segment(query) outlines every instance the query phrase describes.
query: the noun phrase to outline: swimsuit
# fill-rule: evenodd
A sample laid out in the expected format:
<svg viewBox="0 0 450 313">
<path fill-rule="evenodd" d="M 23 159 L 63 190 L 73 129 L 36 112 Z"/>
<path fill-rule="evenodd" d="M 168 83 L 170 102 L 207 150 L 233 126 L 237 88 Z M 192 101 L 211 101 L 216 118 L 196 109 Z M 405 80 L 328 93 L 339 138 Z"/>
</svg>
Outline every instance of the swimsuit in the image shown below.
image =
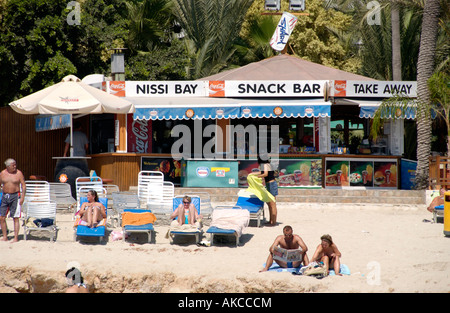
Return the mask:
<svg viewBox="0 0 450 313">
<path fill-rule="evenodd" d="M 15 192 L 17 193 L 3 193 L 1 200 L 0 211 L 0 216 L 6 216 L 9 210 L 10 214 L 10 217 L 16 218 L 20 218 L 21 216 L 21 206 L 19 203 L 19 192 Z"/>
</svg>

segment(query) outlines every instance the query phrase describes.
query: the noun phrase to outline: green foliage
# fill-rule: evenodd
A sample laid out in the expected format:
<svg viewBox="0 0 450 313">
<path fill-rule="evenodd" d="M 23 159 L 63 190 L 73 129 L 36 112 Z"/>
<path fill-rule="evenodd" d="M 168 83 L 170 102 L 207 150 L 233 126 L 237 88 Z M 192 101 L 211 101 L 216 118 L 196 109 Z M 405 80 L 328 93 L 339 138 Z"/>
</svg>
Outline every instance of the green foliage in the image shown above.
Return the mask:
<svg viewBox="0 0 450 313">
<path fill-rule="evenodd" d="M 306 4 L 306 8 L 304 12 L 310 15 L 302 15 L 298 16 L 298 20 L 293 32 L 289 39 L 288 45 L 291 52 L 307 60 L 328 66 L 341 69 L 346 71 L 355 72 L 359 66 L 359 61 L 348 45 L 341 41 L 337 33 L 343 33 L 350 30 L 352 19 L 350 15 L 338 11 L 332 8 L 325 7 L 322 0 L 308 0 Z M 245 41 L 249 43 L 250 50 L 254 50 L 257 58 L 261 59 L 274 54 L 271 48 L 268 52 L 269 43 L 278 22 L 281 17 L 280 15 L 265 16 L 260 14 L 264 11 L 264 0 L 255 0 L 252 6 L 248 11 L 246 19 L 241 34 Z M 281 11 L 288 11 L 288 1 L 281 1 Z"/>
<path fill-rule="evenodd" d="M 186 46 L 192 59 L 190 73 L 190 77 L 196 79 L 217 73 L 228 66 L 237 48 L 236 46 L 239 41 L 239 33 L 247 11 L 253 1 L 254 0 L 174 0 L 174 13 L 186 36 Z"/>
<path fill-rule="evenodd" d="M 185 45 L 177 39 L 173 39 L 170 43 L 170 46 L 156 49 L 156 48 L 149 52 L 144 52 L 142 51 L 130 56 L 127 60 L 127 65 L 125 69 L 127 80 L 183 80 L 187 78 L 187 69 L 190 63 L 185 50 Z"/>
<path fill-rule="evenodd" d="M 9 0 L 0 6 L 0 66 L 1 70 L 0 75 L 0 106 L 6 105 L 13 100 L 39 90 L 60 80 L 68 74 L 75 74 L 81 78 L 91 73 L 106 73 L 109 67 L 110 55 L 110 49 L 123 42 L 126 35 L 125 0 L 104 1 L 100 0 L 90 0 L 78 1 L 81 5 L 80 25 L 68 25 L 67 18 L 72 9 L 67 8 L 68 1 L 56 0 Z"/>
</svg>

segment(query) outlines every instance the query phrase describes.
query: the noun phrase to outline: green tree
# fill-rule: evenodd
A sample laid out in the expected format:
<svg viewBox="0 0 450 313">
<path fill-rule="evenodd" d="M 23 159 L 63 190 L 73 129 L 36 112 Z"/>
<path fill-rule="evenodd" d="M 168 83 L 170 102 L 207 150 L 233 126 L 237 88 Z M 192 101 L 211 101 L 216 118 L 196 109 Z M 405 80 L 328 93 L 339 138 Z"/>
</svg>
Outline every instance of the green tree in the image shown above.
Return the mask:
<svg viewBox="0 0 450 313">
<path fill-rule="evenodd" d="M 138 51 L 148 51 L 167 42 L 171 37 L 171 29 L 173 26 L 172 3 L 170 0 L 145 0 L 139 1 L 128 2 L 127 5 L 129 24 L 129 29 L 128 46 L 133 50 Z"/>
<path fill-rule="evenodd" d="M 186 46 L 192 59 L 191 64 L 190 77 L 196 79 L 217 73 L 231 65 L 229 63 L 237 49 L 236 45 L 239 40 L 239 33 L 247 11 L 253 0 L 174 0 L 174 12 L 177 21 L 181 26 L 185 35 Z"/>
<path fill-rule="evenodd" d="M 424 8 L 419 53 L 417 69 L 417 82 L 418 104 L 417 127 L 417 140 L 418 138 L 417 154 L 416 189 L 425 189 L 428 187 L 429 173 L 429 163 L 431 135 L 431 120 L 428 113 L 430 106 L 430 95 L 428 87 L 428 81 L 433 73 L 435 68 L 435 59 L 436 43 L 438 35 L 439 25 L 439 17 L 441 9 L 439 0 L 426 0 Z"/>
<path fill-rule="evenodd" d="M 110 49 L 122 44 L 127 34 L 125 17 L 123 13 L 125 6 L 125 0 L 104 1 L 100 0 L 88 0 L 80 1 L 80 24 L 69 25 L 68 16 L 75 8 L 67 8 L 68 2 L 60 0 L 9 0 L 0 4 L 0 69 L 0 95 L 1 101 L 0 105 L 4 106 L 14 99 L 27 95 L 59 81 L 68 74 L 75 74 L 81 78 L 91 73 L 105 73 L 109 71 Z"/>
<path fill-rule="evenodd" d="M 289 51 L 307 60 L 328 66 L 352 72 L 356 72 L 359 67 L 359 61 L 348 42 L 339 37 L 339 35 L 349 31 L 352 25 L 352 17 L 345 13 L 339 11 L 320 0 L 307 0 L 304 12 L 310 15 L 299 15 L 293 32 L 289 39 L 288 43 Z M 263 49 L 264 45 L 259 38 L 268 38 L 266 44 L 270 49 L 269 41 L 281 16 L 280 15 L 266 16 L 261 15 L 264 10 L 264 0 L 255 0 L 248 12 L 241 34 L 244 39 L 248 42 L 250 47 L 255 47 L 266 52 L 257 54 L 260 57 L 266 57 L 271 54 Z M 281 11 L 288 11 L 288 1 L 281 1 Z M 261 25 L 259 32 L 254 29 L 256 25 Z M 266 34 L 261 37 L 261 33 Z"/>
</svg>

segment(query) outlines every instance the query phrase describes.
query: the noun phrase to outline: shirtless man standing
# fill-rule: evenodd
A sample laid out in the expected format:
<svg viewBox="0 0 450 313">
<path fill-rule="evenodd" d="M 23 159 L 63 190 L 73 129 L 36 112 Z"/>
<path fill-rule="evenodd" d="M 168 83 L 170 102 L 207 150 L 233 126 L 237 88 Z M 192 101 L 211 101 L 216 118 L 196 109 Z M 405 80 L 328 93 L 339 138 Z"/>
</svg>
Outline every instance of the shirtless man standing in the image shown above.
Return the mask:
<svg viewBox="0 0 450 313">
<path fill-rule="evenodd" d="M 311 262 L 323 262 L 328 272 L 330 268 L 334 270 L 336 274 L 341 276 L 340 269 L 340 257 L 342 256 L 336 245 L 332 240 L 332 236 L 326 234 L 321 237 L 321 244 L 318 245 L 314 254 L 312 258 Z"/>
<path fill-rule="evenodd" d="M 7 241 L 7 232 L 6 217 L 9 210 L 10 214 L 10 217 L 13 217 L 14 225 L 14 237 L 13 242 L 18 242 L 18 235 L 20 227 L 19 223 L 19 219 L 21 216 L 21 206 L 23 205 L 26 188 L 24 177 L 21 171 L 17 169 L 16 161 L 12 159 L 7 159 L 5 162 L 6 168 L 0 174 L 0 186 L 2 186 L 2 196 L 0 208 L 0 223 L 3 237 L 1 241 Z M 20 186 L 23 188 L 19 198 Z"/>
<path fill-rule="evenodd" d="M 279 260 L 275 260 L 277 264 L 284 268 L 294 268 L 299 267 L 302 262 L 304 265 L 309 264 L 309 260 L 306 253 L 308 249 L 306 245 L 303 241 L 301 237 L 293 233 L 292 227 L 288 225 L 283 228 L 283 235 L 279 235 L 275 240 L 269 250 L 270 253 L 266 262 L 266 266 L 259 272 L 267 271 L 273 263 L 274 259 L 273 256 L 274 248 L 278 246 L 285 249 L 300 249 L 302 252 L 302 261 L 291 262 L 287 263 Z"/>
</svg>

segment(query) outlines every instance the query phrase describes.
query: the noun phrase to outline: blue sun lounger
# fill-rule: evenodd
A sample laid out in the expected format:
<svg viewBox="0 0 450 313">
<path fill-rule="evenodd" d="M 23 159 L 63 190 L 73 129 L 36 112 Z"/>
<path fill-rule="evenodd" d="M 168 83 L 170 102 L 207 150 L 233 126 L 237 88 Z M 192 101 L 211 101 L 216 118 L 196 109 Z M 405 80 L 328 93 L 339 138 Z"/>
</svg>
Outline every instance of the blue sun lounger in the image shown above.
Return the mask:
<svg viewBox="0 0 450 313">
<path fill-rule="evenodd" d="M 438 205 L 440 206 L 436 206 L 433 211 L 433 219 L 434 223 L 437 223 L 437 220 L 438 216 L 443 216 L 444 214 L 444 205 Z"/>
<path fill-rule="evenodd" d="M 150 243 L 155 240 L 154 235 L 154 228 L 152 223 L 147 223 L 149 224 L 137 225 L 125 225 L 122 227 L 123 231 L 123 241 L 125 241 L 125 234 L 126 232 L 131 233 L 146 233 L 148 237 L 148 243 Z M 124 209 L 124 212 L 139 213 L 147 213 L 145 212 L 151 213 L 151 210 L 131 209 Z"/>
<path fill-rule="evenodd" d="M 99 240 L 101 243 L 106 234 L 106 226 L 99 226 L 91 228 L 87 226 L 82 225 L 78 225 L 76 228 L 76 231 L 74 235 L 75 242 L 76 241 L 78 237 L 95 237 L 99 238 Z M 98 199 L 100 203 L 101 202 L 107 209 L 108 199 L 103 197 L 102 197 Z M 87 202 L 87 197 L 80 197 L 80 208 L 81 208 L 82 203 Z M 107 212 L 107 210 L 104 211 Z"/>
<path fill-rule="evenodd" d="M 263 221 L 265 220 L 264 209 L 264 202 L 259 199 L 260 198 L 254 197 L 245 197 L 239 196 L 237 202 L 234 206 L 240 207 L 249 211 L 251 220 L 257 220 L 257 226 L 260 227 L 261 225 L 261 221 L 265 222 Z"/>
<path fill-rule="evenodd" d="M 212 215 L 213 219 L 211 222 L 211 225 L 206 232 L 206 233 L 210 234 L 210 244 L 213 245 L 214 241 L 214 235 L 223 236 L 230 236 L 235 237 L 236 241 L 236 248 L 240 243 L 240 234 L 234 229 L 228 229 L 215 226 L 213 225 L 219 225 L 223 227 L 227 227 L 221 225 L 229 225 L 231 215 L 236 218 L 231 219 L 233 220 L 238 219 L 243 216 L 240 212 L 245 212 L 245 216 L 246 218 L 245 222 L 245 226 L 247 226 L 249 221 L 249 212 L 245 210 L 238 206 L 219 206 L 214 209 L 214 211 Z M 220 209 L 232 209 L 226 212 L 228 212 L 226 217 L 223 216 L 225 215 L 219 216 L 216 214 Z M 227 224 L 221 223 L 222 224 L 215 223 L 220 220 L 223 220 L 227 221 Z M 236 211 L 236 214 L 230 214 L 234 211 Z"/>
<path fill-rule="evenodd" d="M 202 233 L 201 229 L 198 229 L 194 231 L 186 231 L 174 229 L 169 229 L 168 235 L 169 234 L 170 243 L 173 243 L 173 240 L 175 236 L 195 236 L 196 240 L 196 243 L 200 242 L 200 236 Z M 199 196 L 189 196 L 191 197 L 191 201 L 194 205 L 197 210 L 197 213 L 200 214 L 200 204 L 201 204 Z M 175 211 L 177 207 L 181 204 L 183 200 L 183 196 L 178 196 L 173 198 L 173 211 Z"/>
</svg>

